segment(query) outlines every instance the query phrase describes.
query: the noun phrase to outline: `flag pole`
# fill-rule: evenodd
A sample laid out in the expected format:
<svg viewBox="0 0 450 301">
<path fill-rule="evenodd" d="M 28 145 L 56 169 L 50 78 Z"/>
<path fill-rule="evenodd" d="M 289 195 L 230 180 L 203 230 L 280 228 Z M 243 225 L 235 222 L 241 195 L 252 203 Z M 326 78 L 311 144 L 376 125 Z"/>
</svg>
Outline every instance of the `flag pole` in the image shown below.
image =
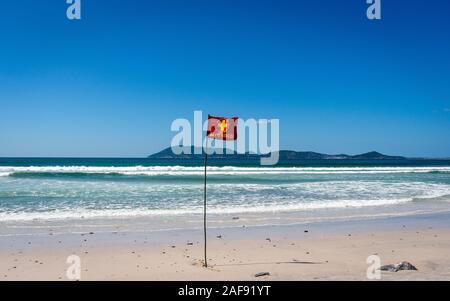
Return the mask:
<svg viewBox="0 0 450 301">
<path fill-rule="evenodd" d="M 208 155 L 207 151 L 208 147 L 208 137 L 206 137 L 205 157 L 204 177 L 204 206 L 203 210 L 204 224 L 204 265 L 206 268 L 208 267 L 207 262 L 207 238 L 206 217 L 207 219 L 206 212 L 206 199 L 207 171 L 207 163 Z"/>
</svg>

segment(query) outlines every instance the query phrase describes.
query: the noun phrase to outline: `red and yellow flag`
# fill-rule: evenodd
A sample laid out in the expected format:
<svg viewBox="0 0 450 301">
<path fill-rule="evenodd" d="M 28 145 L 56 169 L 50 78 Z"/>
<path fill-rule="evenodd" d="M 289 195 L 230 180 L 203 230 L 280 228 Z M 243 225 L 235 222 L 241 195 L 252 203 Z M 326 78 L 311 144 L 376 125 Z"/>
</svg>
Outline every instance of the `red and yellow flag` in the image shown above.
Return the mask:
<svg viewBox="0 0 450 301">
<path fill-rule="evenodd" d="M 207 137 L 210 138 L 224 140 L 237 140 L 237 125 L 238 117 L 229 118 L 221 117 L 217 117 L 208 115 L 208 120 Z"/>
</svg>

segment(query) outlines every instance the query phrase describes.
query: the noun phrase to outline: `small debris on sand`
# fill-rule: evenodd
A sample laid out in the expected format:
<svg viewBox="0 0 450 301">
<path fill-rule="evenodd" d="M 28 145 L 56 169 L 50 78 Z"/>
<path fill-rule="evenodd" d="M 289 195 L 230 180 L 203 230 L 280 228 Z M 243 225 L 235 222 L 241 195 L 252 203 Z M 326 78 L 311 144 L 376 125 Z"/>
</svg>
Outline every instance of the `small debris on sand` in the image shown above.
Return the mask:
<svg viewBox="0 0 450 301">
<path fill-rule="evenodd" d="M 239 217 L 233 217 L 232 220 L 239 220 Z"/>
<path fill-rule="evenodd" d="M 268 272 L 261 272 L 256 274 L 253 276 L 256 277 L 270 276 L 270 273 Z"/>
<path fill-rule="evenodd" d="M 217 238 L 220 239 L 222 238 L 222 235 L 217 235 Z"/>
</svg>

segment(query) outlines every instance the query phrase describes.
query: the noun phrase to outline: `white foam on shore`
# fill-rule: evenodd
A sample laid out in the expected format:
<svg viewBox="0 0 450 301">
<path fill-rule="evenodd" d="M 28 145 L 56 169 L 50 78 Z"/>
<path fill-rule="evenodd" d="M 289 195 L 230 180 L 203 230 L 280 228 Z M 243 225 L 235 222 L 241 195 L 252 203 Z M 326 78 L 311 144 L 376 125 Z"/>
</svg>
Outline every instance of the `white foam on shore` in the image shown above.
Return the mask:
<svg viewBox="0 0 450 301">
<path fill-rule="evenodd" d="M 196 207 L 180 209 L 142 209 L 137 208 L 129 209 L 91 209 L 79 208 L 72 210 L 57 210 L 46 212 L 0 212 L 0 222 L 18 221 L 49 220 L 69 220 L 92 219 L 98 218 L 107 219 L 140 217 L 163 216 L 174 216 L 202 214 L 202 206 L 196 206 Z M 273 204 L 250 206 L 243 205 L 230 207 L 208 206 L 208 214 L 213 215 L 256 213 L 296 212 L 325 209 L 358 208 L 394 205 L 411 202 L 411 198 L 404 198 L 402 199 L 348 200 L 324 201 L 308 203 Z"/>
<path fill-rule="evenodd" d="M 212 166 L 208 168 L 208 174 L 256 174 L 351 174 L 410 173 L 450 172 L 450 167 L 240 167 L 230 166 L 218 167 Z M 139 166 L 117 167 L 113 166 L 109 167 L 81 166 L 32 166 L 26 167 L 0 166 L 0 176 L 9 176 L 16 173 L 75 173 L 98 174 L 114 174 L 155 176 L 160 175 L 200 175 L 204 172 L 204 167 L 175 166 Z"/>
<path fill-rule="evenodd" d="M 450 184 L 431 181 L 419 181 L 423 177 L 407 176 L 415 181 L 402 180 L 403 176 L 375 176 L 368 180 L 364 177 L 342 177 L 338 174 L 385 174 L 441 172 L 450 173 L 450 167 L 236 167 L 232 166 L 218 167 L 208 167 L 208 174 L 230 175 L 237 174 L 249 175 L 337 174 L 332 181 L 312 181 L 306 180 L 299 183 L 245 182 L 236 177 L 235 183 L 210 182 L 208 214 L 231 214 L 309 211 L 327 209 L 376 207 L 419 202 L 448 202 L 450 198 Z M 150 216 L 174 216 L 198 214 L 202 213 L 201 190 L 201 182 L 195 185 L 172 181 L 152 183 L 152 181 L 67 181 L 63 179 L 24 179 L 4 178 L 0 183 L 2 187 L 0 194 L 6 200 L 0 207 L 0 222 L 44 220 L 71 220 L 82 219 L 143 217 Z M 94 167 L 90 166 L 41 166 L 19 167 L 0 166 L 0 177 L 6 177 L 19 173 L 72 173 L 95 174 L 152 175 L 203 175 L 203 167 L 169 166 Z M 26 202 L 16 201 L 17 197 L 24 198 Z M 303 177 L 286 177 L 290 179 Z M 271 179 L 282 179 L 276 176 Z"/>
<path fill-rule="evenodd" d="M 9 191 L 1 191 L 0 196 L 8 198 L 25 197 L 38 198 L 49 201 L 35 203 L 29 206 L 25 203 L 17 203 L 11 202 L 0 208 L 0 221 L 21 221 L 58 219 L 104 218 L 151 216 L 175 216 L 202 213 L 202 203 L 199 194 L 199 185 L 170 183 L 153 185 L 143 182 L 134 183 L 100 182 L 90 182 L 86 183 L 61 181 L 40 181 L 34 186 L 20 184 Z M 227 183 L 209 183 L 208 214 L 258 213 L 273 212 L 308 211 L 333 208 L 357 208 L 394 205 L 403 203 L 446 202 L 450 201 L 450 185 L 433 183 L 415 182 L 356 181 L 339 181 L 307 182 L 287 184 Z M 71 200 L 84 200 L 79 203 Z"/>
</svg>

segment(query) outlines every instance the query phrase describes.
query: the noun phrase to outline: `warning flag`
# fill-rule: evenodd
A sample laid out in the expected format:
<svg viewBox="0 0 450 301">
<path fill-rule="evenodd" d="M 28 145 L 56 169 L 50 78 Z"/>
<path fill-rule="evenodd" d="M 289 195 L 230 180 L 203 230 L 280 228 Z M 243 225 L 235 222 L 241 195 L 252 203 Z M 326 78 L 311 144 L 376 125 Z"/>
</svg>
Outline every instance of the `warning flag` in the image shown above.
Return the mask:
<svg viewBox="0 0 450 301">
<path fill-rule="evenodd" d="M 210 138 L 224 140 L 237 140 L 237 125 L 238 117 L 229 118 L 221 117 L 217 117 L 208 115 L 208 120 L 207 137 Z"/>
</svg>

